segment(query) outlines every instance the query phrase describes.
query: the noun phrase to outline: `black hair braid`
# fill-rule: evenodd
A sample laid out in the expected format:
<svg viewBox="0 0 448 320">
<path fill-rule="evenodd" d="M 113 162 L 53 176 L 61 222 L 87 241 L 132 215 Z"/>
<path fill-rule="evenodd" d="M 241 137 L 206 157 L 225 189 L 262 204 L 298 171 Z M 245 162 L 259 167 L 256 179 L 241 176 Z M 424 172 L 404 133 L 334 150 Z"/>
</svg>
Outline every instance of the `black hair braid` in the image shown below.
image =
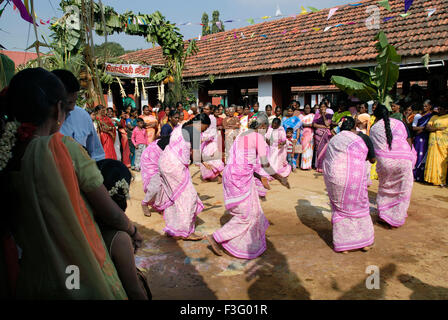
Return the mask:
<svg viewBox="0 0 448 320">
<path fill-rule="evenodd" d="M 393 148 L 391 147 L 393 138 L 390 125 L 390 119 L 388 114 L 383 120 L 384 120 L 386 135 L 387 142 L 389 146 L 389 149 Z"/>
<path fill-rule="evenodd" d="M 386 137 L 389 148 L 391 150 L 392 146 L 393 137 L 390 125 L 390 121 L 389 112 L 387 108 L 383 105 L 379 104 L 375 110 L 374 112 L 374 116 L 376 117 L 378 121 L 382 119 L 383 119 L 385 127 Z"/>
</svg>

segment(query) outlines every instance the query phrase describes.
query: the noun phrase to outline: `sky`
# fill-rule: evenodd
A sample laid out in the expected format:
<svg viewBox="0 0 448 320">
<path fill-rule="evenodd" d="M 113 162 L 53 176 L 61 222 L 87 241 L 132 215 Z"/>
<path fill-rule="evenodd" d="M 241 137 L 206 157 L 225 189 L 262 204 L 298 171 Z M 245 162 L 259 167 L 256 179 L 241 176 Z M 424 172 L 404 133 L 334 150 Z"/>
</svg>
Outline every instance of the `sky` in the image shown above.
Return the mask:
<svg viewBox="0 0 448 320">
<path fill-rule="evenodd" d="M 203 12 L 208 12 L 210 20 L 214 10 L 220 11 L 220 21 L 241 19 L 242 22 L 224 23 L 226 30 L 248 26 L 247 18 L 260 18 L 266 16 L 275 16 L 278 7 L 284 16 L 301 13 L 300 6 L 311 6 L 319 9 L 335 7 L 339 5 L 356 2 L 352 0 L 250 0 L 165 0 L 159 1 L 137 0 L 102 0 L 103 5 L 108 5 L 114 8 L 116 12 L 121 13 L 131 9 L 134 13 L 152 13 L 158 10 L 172 23 L 176 23 L 185 39 L 195 38 L 202 33 L 202 26 L 195 24 L 184 26 L 178 26 L 185 22 L 200 23 Z M 8 50 L 23 51 L 35 41 L 34 31 L 31 24 L 21 19 L 18 11 L 13 11 L 12 4 L 5 11 L 0 19 L 0 43 Z M 46 21 L 54 17 L 62 17 L 62 12 L 59 6 L 60 0 L 35 0 L 37 17 Z M 116 34 L 108 37 L 108 41 L 119 42 L 126 50 L 145 49 L 153 46 L 142 37 Z M 42 33 L 48 38 L 51 33 L 47 26 L 38 26 L 39 38 Z M 94 36 L 95 44 L 100 44 L 104 42 L 104 37 Z M 260 19 L 254 22 L 261 23 Z"/>
</svg>

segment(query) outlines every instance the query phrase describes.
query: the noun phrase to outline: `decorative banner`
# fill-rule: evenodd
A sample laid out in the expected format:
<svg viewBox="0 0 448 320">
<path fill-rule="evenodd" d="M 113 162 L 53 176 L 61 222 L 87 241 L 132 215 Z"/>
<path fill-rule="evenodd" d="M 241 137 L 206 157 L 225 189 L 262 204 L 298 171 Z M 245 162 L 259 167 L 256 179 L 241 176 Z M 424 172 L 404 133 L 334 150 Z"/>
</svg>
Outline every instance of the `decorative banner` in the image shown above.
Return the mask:
<svg viewBox="0 0 448 320">
<path fill-rule="evenodd" d="M 219 30 L 222 30 L 222 26 L 221 22 L 217 21 L 219 22 L 216 22 L 216 26 L 217 26 Z"/>
<path fill-rule="evenodd" d="M 391 10 L 391 8 L 388 0 L 382 0 L 378 2 L 378 4 L 386 9 L 390 12 Z"/>
<path fill-rule="evenodd" d="M 409 10 L 413 3 L 413 0 L 405 0 L 405 12 L 406 14 L 408 10 Z"/>
<path fill-rule="evenodd" d="M 265 17 L 260 18 L 264 20 L 267 19 L 271 18 L 271 16 L 263 16 Z"/>
<path fill-rule="evenodd" d="M 309 9 L 314 13 L 321 11 L 320 10 L 316 8 L 308 6 L 308 10 Z"/>
<path fill-rule="evenodd" d="M 23 19 L 28 22 L 32 24 L 33 24 L 33 19 L 25 6 L 22 2 L 21 0 L 13 0 L 13 4 L 16 6 L 19 11 L 22 18 Z"/>
<path fill-rule="evenodd" d="M 390 17 L 387 17 L 382 20 L 385 22 L 386 22 L 396 17 L 394 16 Z"/>
<path fill-rule="evenodd" d="M 324 33 L 325 32 L 331 29 L 332 28 L 334 27 L 332 26 L 328 26 L 324 29 Z"/>
<path fill-rule="evenodd" d="M 328 17 L 327 20 L 329 20 L 335 13 L 339 8 L 335 7 L 337 8 L 331 8 L 329 11 Z"/>
<path fill-rule="evenodd" d="M 106 63 L 106 73 L 112 75 L 116 76 L 120 76 L 132 78 L 150 78 L 151 66 L 147 66 L 135 64 L 116 64 Z"/>
<path fill-rule="evenodd" d="M 404 18 L 410 15 L 412 13 L 408 12 L 404 14 L 400 14 L 400 16 Z"/>
<path fill-rule="evenodd" d="M 247 22 L 250 24 L 254 24 L 255 22 L 253 18 L 249 18 L 251 19 L 247 19 Z"/>
<path fill-rule="evenodd" d="M 427 9 L 428 13 L 428 17 L 430 17 L 435 13 L 437 9 L 435 8 L 431 9 Z"/>
<path fill-rule="evenodd" d="M 348 5 L 353 7 L 358 6 L 363 5 L 363 4 L 361 1 L 360 3 L 350 4 Z"/>
</svg>

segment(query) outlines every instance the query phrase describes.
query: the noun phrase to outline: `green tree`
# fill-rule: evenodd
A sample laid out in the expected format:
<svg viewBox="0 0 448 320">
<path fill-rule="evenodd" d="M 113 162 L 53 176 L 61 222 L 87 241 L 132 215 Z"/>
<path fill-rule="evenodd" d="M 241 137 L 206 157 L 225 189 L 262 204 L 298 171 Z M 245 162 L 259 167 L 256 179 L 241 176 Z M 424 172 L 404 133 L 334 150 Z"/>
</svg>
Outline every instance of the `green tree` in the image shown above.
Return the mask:
<svg viewBox="0 0 448 320">
<path fill-rule="evenodd" d="M 204 12 L 202 16 L 202 36 L 205 36 L 211 33 L 210 31 L 209 22 L 209 18 L 208 14 Z"/>
<path fill-rule="evenodd" d="M 107 57 L 118 57 L 126 53 L 125 52 L 124 48 L 118 43 L 114 42 L 108 42 L 100 45 L 95 45 L 94 48 L 95 55 L 98 57 L 104 57 L 106 53 Z"/>
<path fill-rule="evenodd" d="M 217 33 L 218 33 L 225 30 L 223 22 L 219 20 L 219 16 L 220 14 L 218 10 L 214 10 L 212 14 L 212 23 L 211 32 L 212 34 Z M 220 25 L 218 27 L 217 23 L 218 21 Z"/>
<path fill-rule="evenodd" d="M 349 95 L 353 95 L 363 101 L 376 100 L 385 105 L 390 110 L 390 104 L 392 100 L 390 93 L 398 80 L 399 76 L 399 65 L 401 61 L 401 56 L 397 54 L 395 47 L 389 44 L 386 36 L 382 30 L 375 37 L 376 42 L 377 58 L 377 65 L 369 70 L 351 69 L 361 81 L 354 80 L 340 76 L 332 76 L 331 82 Z"/>
</svg>

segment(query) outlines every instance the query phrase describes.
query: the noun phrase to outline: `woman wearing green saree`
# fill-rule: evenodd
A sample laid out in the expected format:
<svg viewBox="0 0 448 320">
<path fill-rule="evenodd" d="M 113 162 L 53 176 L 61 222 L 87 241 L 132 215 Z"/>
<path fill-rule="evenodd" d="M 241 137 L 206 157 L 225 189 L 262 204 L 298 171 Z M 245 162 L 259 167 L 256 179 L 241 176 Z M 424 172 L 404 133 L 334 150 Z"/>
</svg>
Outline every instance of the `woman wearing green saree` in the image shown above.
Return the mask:
<svg viewBox="0 0 448 320">
<path fill-rule="evenodd" d="M 62 136 L 58 131 L 65 119 L 67 110 L 65 89 L 57 77 L 41 68 L 23 70 L 14 76 L 6 94 L 0 101 L 0 111 L 3 122 L 0 131 L 2 135 L 0 143 L 12 152 L 8 154 L 1 153 L 0 171 L 2 200 L 13 204 L 14 210 L 9 212 L 10 220 L 8 228 L 20 250 L 18 275 L 11 289 L 12 296 L 19 299 L 125 299 L 129 298 L 113 264 L 95 220 L 100 220 L 112 228 L 129 234 L 137 249 L 141 244 L 142 238 L 123 212 L 111 198 L 103 184 L 103 178 L 95 163 L 81 146 L 71 138 Z"/>
</svg>

